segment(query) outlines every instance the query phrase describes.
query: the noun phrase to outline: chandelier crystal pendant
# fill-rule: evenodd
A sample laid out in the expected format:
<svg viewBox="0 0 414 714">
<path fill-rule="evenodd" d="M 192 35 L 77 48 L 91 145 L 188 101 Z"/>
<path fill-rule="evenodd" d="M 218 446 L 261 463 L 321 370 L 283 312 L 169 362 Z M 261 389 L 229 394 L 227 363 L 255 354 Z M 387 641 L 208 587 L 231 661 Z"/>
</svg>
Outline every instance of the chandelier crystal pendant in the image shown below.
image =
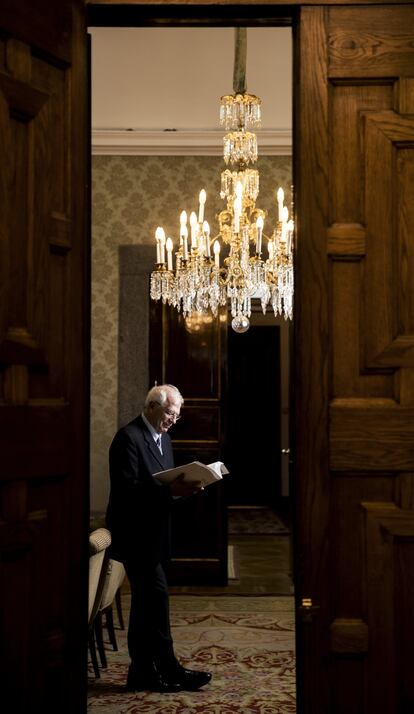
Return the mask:
<svg viewBox="0 0 414 714">
<path fill-rule="evenodd" d="M 227 207 L 218 214 L 219 233 L 211 238 L 209 223 L 204 218 L 206 191 L 200 190 L 198 215 L 192 211 L 189 221 L 185 210 L 180 214 L 180 239 L 175 255 L 175 269 L 173 265 L 173 243 L 160 226 L 156 231 L 156 266 L 151 275 L 150 292 L 152 299 L 173 305 L 186 316 L 210 312 L 216 317 L 220 306 L 225 306 L 229 301 L 233 328 L 237 332 L 245 332 L 249 327 L 252 298 L 259 298 L 264 314 L 270 304 L 276 316 L 293 319 L 293 242 L 294 224 L 284 203 L 284 193 L 282 187 L 277 190 L 277 221 L 270 235 L 263 232 L 266 212 L 256 206 L 259 189 L 259 171 L 253 167 L 257 160 L 257 137 L 250 129 L 261 126 L 261 99 L 244 91 L 221 97 L 220 122 L 228 132 L 223 139 L 224 160 L 227 168 L 221 174 L 221 198 L 226 200 Z"/>
</svg>

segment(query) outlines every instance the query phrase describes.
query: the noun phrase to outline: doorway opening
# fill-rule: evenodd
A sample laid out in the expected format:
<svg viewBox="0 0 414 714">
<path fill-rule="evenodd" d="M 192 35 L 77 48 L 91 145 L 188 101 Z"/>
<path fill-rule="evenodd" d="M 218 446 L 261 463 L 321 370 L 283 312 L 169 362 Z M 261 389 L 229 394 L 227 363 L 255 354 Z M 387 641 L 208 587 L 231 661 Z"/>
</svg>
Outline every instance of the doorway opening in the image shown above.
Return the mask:
<svg viewBox="0 0 414 714">
<path fill-rule="evenodd" d="M 243 506 L 278 508 L 281 496 L 280 444 L 281 438 L 280 331 L 280 327 L 271 320 L 266 324 L 256 325 L 253 320 L 248 331 L 243 337 L 243 346 L 241 350 L 240 336 L 228 329 L 228 362 L 229 366 L 228 387 L 227 430 L 224 452 L 224 459 L 234 477 L 226 483 L 227 489 L 227 502 L 230 507 Z M 239 445 L 250 445 L 247 449 Z"/>
<path fill-rule="evenodd" d="M 143 393 L 148 388 L 149 364 L 134 365 L 136 351 L 125 348 L 125 341 L 134 330 L 135 312 L 140 311 L 140 341 L 146 340 L 148 324 L 141 324 L 143 313 L 150 319 L 151 310 L 137 302 L 127 311 L 129 322 L 119 334 L 124 347 L 118 345 L 118 323 L 98 320 L 108 307 L 112 316 L 118 314 L 119 305 L 125 304 L 126 291 L 133 292 L 130 259 L 126 268 L 128 287 L 119 282 L 118 256 L 122 246 L 153 247 L 155 227 L 166 217 L 175 236 L 180 212 L 195 200 L 204 180 L 212 187 L 207 190 L 213 213 L 220 207 L 218 182 L 222 165 L 221 145 L 213 152 L 204 144 L 200 151 L 200 138 L 195 142 L 190 126 L 177 130 L 176 121 L 162 114 L 162 101 L 152 118 L 144 112 L 152 105 L 136 89 L 136 72 L 134 79 L 135 95 L 125 87 L 127 70 L 136 66 L 126 62 L 121 82 L 130 104 L 139 95 L 143 110 L 134 112 L 134 123 L 140 116 L 147 125 L 136 128 L 129 119 L 121 132 L 117 124 L 106 120 L 95 126 L 92 168 L 96 225 L 92 229 L 98 261 L 93 292 L 97 299 L 93 327 L 96 349 L 92 349 L 102 382 L 102 369 L 111 373 L 113 394 L 92 384 L 92 449 L 94 445 L 94 422 L 100 429 L 98 449 L 102 453 L 102 415 L 108 415 L 106 427 L 108 441 L 118 426 L 136 415 L 136 374 L 140 375 Z M 225 395 L 210 391 L 208 395 L 193 394 L 186 398 L 182 418 L 175 432 L 182 445 L 187 441 L 185 416 L 204 406 L 203 398 L 220 409 L 220 401 L 228 410 L 222 421 L 227 430 L 224 438 L 220 437 L 222 459 L 236 472 L 222 501 L 230 506 L 252 506 L 285 511 L 290 498 L 288 464 L 281 457 L 281 447 L 288 448 L 289 412 L 281 397 L 289 392 L 285 361 L 289 356 L 281 355 L 281 346 L 286 343 L 286 333 L 270 313 L 263 319 L 255 313 L 250 332 L 240 336 L 226 330 L 225 351 L 217 384 L 223 385 L 224 366 L 228 376 Z M 292 182 L 292 168 L 290 138 L 291 128 L 285 125 L 275 132 L 270 125 L 265 131 L 266 148 L 260 149 L 259 168 L 261 179 L 260 202 L 270 214 L 276 211 L 276 189 L 281 182 L 289 192 Z M 266 559 L 270 540 L 262 544 L 261 573 L 250 572 L 249 578 L 271 581 L 260 594 L 292 594 L 290 537 L 284 533 L 281 557 L 287 569 L 282 591 L 274 578 L 278 565 Z M 113 56 L 108 52 L 110 27 L 92 30 L 92 57 L 98 42 L 102 41 L 105 57 L 103 105 L 119 107 L 118 94 L 108 102 Z M 118 402 L 116 412 L 99 407 L 100 400 L 117 402 L 118 390 L 114 378 L 122 368 L 118 360 L 122 350 L 127 353 L 132 385 L 122 388 L 123 402 Z M 202 97 L 202 105 L 213 109 L 214 125 L 218 126 L 218 102 L 220 94 L 232 91 L 230 75 L 222 90 L 213 88 L 212 100 Z M 105 470 L 96 455 L 96 477 L 92 468 L 92 504 L 95 491 L 104 501 L 106 496 L 102 481 Z M 157 64 L 159 58 L 152 39 L 148 41 L 151 68 L 160 80 L 166 73 Z M 199 39 L 192 41 L 189 34 L 179 47 L 193 47 L 192 59 L 206 56 Z M 191 67 L 196 82 L 187 79 L 182 86 L 194 94 L 194 88 L 201 84 L 204 92 L 211 91 Z M 172 592 L 201 592 L 205 585 L 180 583 Z M 188 108 L 194 105 L 199 109 L 200 101 L 193 96 L 183 101 L 185 123 L 189 122 Z M 248 59 L 248 88 L 263 96 L 263 91 L 251 76 Z M 267 72 L 259 71 L 258 76 L 267 76 L 275 96 L 275 77 L 266 64 Z M 217 48 L 223 45 L 209 38 L 209 43 L 214 46 L 218 73 L 222 73 L 223 65 L 217 58 Z M 181 345 L 169 341 L 169 351 L 179 360 Z M 205 517 L 214 523 L 221 523 L 221 513 L 210 511 Z M 291 79 L 286 106 L 277 94 L 274 99 L 290 112 Z M 230 36 L 227 69 L 232 69 L 232 29 Z M 288 70 L 291 64 L 290 43 L 283 56 Z M 248 459 L 243 459 L 241 443 L 249 443 Z M 264 36 L 275 27 L 253 28 Z M 111 272 L 112 291 L 99 289 L 107 284 Z M 165 99 L 165 92 L 160 88 L 154 101 Z M 165 52 L 165 45 L 162 52 L 170 63 L 175 52 Z M 174 382 L 173 371 L 166 369 L 167 381 Z M 256 447 L 264 439 L 268 453 Z M 243 405 L 243 393 L 249 393 L 248 406 Z M 191 33 L 192 29 L 180 27 L 176 32 Z M 247 539 L 241 536 L 239 547 L 246 547 Z M 209 557 L 208 546 L 204 542 L 202 553 Z M 203 522 L 192 514 L 192 525 Z M 265 42 L 258 40 L 262 58 Z M 168 33 L 170 28 L 157 28 L 157 32 Z M 155 85 L 146 72 L 148 87 Z M 253 494 L 251 487 L 251 473 L 255 475 Z M 154 358 L 148 343 L 148 359 Z M 210 28 L 195 28 L 207 34 Z M 283 28 L 284 33 L 290 38 L 290 29 Z M 143 48 L 143 41 L 131 43 Z M 169 151 L 161 154 L 165 142 Z M 264 115 L 273 114 L 264 106 Z M 99 413 L 99 423 L 93 418 Z"/>
</svg>

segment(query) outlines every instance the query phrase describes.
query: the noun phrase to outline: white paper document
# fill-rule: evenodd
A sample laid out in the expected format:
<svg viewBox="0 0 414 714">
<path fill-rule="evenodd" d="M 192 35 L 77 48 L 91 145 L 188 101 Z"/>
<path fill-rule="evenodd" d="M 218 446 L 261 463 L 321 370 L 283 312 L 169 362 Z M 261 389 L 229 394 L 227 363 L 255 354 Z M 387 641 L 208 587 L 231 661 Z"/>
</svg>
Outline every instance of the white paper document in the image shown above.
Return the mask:
<svg viewBox="0 0 414 714">
<path fill-rule="evenodd" d="M 190 463 L 153 474 L 153 475 L 159 482 L 168 484 L 175 480 L 180 474 L 184 474 L 183 481 L 187 483 L 195 483 L 200 482 L 204 487 L 210 484 L 218 481 L 222 479 L 223 475 L 228 474 L 229 472 L 223 462 L 219 461 L 206 465 L 197 461 Z"/>
</svg>

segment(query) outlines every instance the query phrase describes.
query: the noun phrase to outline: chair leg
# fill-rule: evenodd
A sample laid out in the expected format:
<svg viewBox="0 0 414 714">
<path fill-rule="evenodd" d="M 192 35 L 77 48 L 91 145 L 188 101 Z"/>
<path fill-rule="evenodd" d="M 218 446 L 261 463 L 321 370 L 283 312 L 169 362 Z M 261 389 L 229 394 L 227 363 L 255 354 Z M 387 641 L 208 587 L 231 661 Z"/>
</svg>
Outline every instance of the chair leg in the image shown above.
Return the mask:
<svg viewBox="0 0 414 714">
<path fill-rule="evenodd" d="M 102 668 L 107 668 L 107 663 L 103 640 L 102 617 L 101 612 L 98 612 L 95 619 L 94 626 L 96 641 L 97 646 L 100 657 Z"/>
<path fill-rule="evenodd" d="M 114 650 L 118 651 L 116 636 L 114 628 L 113 617 L 113 613 L 112 606 L 109 606 L 105 611 L 106 621 L 106 625 L 110 641 Z"/>
<path fill-rule="evenodd" d="M 121 594 L 121 590 L 119 587 L 116 593 L 115 598 L 115 599 L 117 610 L 118 619 L 120 627 L 120 629 L 124 630 L 125 628 L 122 609 Z"/>
<path fill-rule="evenodd" d="M 95 644 L 95 638 L 93 628 L 90 628 L 88 635 L 88 641 L 90 654 L 95 676 L 96 678 L 100 678 L 99 666 L 98 663 Z"/>
</svg>

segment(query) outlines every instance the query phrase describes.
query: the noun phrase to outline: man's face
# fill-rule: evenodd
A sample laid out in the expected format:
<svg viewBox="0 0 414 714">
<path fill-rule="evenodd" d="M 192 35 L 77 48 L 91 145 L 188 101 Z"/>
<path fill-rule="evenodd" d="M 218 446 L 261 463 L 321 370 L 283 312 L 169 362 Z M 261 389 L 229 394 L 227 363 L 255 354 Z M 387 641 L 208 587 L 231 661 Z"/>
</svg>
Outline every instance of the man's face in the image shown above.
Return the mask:
<svg viewBox="0 0 414 714">
<path fill-rule="evenodd" d="M 147 415 L 146 415 L 148 420 L 158 433 L 166 433 L 169 429 L 177 420 L 180 414 L 180 405 L 172 400 L 168 398 L 166 402 L 163 406 L 156 402 L 150 402 Z"/>
</svg>

